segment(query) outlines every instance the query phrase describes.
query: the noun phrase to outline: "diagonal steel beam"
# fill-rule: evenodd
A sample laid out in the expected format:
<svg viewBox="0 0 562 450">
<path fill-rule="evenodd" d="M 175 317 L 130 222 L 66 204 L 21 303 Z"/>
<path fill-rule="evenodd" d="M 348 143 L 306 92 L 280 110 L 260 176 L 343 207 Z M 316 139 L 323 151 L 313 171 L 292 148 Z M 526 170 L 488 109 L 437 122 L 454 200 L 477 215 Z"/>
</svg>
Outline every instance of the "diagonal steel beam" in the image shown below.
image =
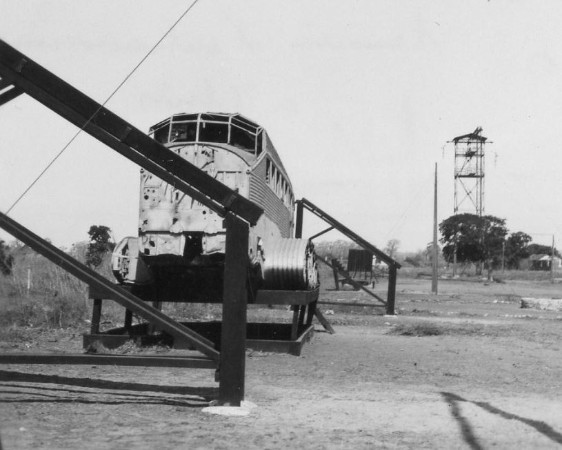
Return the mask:
<svg viewBox="0 0 562 450">
<path fill-rule="evenodd" d="M 254 226 L 263 212 L 260 207 L 204 172 L 130 124 L 3 41 L 0 39 L 0 75 L 4 81 L 14 85 L 39 102 L 121 154 L 175 187 L 199 201 L 223 216 L 230 211 Z"/>
<path fill-rule="evenodd" d="M 7 90 L 1 94 L 0 95 L 0 106 L 1 106 L 16 98 L 20 95 L 23 94 L 23 90 L 19 88 L 15 87 L 11 87 L 13 88 Z"/>
<path fill-rule="evenodd" d="M 360 289 L 364 291 L 379 301 L 386 306 L 387 302 L 376 294 L 370 290 L 366 288 L 361 284 L 352 279 L 350 275 L 346 272 L 342 270 L 338 267 L 334 267 L 327 259 L 317 254 L 316 253 L 316 257 L 322 262 L 332 269 L 336 269 L 338 273 L 346 279 L 348 283 L 355 287 L 356 289 Z"/>
<path fill-rule="evenodd" d="M 147 304 L 142 300 L 116 285 L 46 241 L 4 214 L 0 212 L 0 227 L 72 275 L 101 292 L 106 292 L 113 300 L 169 333 L 177 339 L 191 343 L 196 349 L 214 360 L 219 360 L 220 354 L 214 347 L 212 342 L 169 317 L 160 311 Z"/>
<path fill-rule="evenodd" d="M 2 90 L 7 87 L 11 85 L 12 84 L 8 81 L 4 79 L 0 78 L 0 90 Z"/>
<path fill-rule="evenodd" d="M 314 204 L 305 198 L 297 201 L 297 203 L 317 216 L 365 249 L 369 251 L 390 266 L 393 265 L 400 269 L 401 266 L 398 262 L 380 250 L 358 235 Z"/>
</svg>

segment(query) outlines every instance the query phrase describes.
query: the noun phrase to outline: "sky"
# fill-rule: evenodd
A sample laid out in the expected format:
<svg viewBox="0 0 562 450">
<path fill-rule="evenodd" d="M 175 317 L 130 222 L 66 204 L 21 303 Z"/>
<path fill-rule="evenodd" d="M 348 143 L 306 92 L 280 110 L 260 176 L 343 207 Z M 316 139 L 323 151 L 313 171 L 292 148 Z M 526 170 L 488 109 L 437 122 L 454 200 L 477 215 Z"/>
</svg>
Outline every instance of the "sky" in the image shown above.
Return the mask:
<svg viewBox="0 0 562 450">
<path fill-rule="evenodd" d="M 562 241 L 562 209 L 559 203 L 562 132 L 562 5 L 559 1 L 467 0 L 401 1 L 200 0 L 105 106 L 142 130 L 177 112 L 238 112 L 264 126 L 277 149 L 290 176 L 297 199 L 304 196 L 382 250 L 389 239 L 399 239 L 401 251 L 420 251 L 432 240 L 434 166 L 438 164 L 438 221 L 453 215 L 454 161 L 451 139 L 480 127 L 491 142 L 486 147 L 485 212 L 506 219 L 509 231 L 525 231 L 539 243 L 549 244 L 553 234 Z M 0 38 L 99 102 L 107 98 L 187 8 L 192 1 L 102 0 L 0 0 Z M 139 168 L 83 132 L 14 208 L 9 216 L 61 247 L 87 239 L 90 224 L 110 226 L 116 239 L 137 235 Z M 0 211 L 6 211 L 78 130 L 71 124 L 25 95 L 0 107 Z M 306 214 L 305 236 L 326 228 Z M 13 238 L 0 231 L 0 238 L 9 242 Z"/>
</svg>

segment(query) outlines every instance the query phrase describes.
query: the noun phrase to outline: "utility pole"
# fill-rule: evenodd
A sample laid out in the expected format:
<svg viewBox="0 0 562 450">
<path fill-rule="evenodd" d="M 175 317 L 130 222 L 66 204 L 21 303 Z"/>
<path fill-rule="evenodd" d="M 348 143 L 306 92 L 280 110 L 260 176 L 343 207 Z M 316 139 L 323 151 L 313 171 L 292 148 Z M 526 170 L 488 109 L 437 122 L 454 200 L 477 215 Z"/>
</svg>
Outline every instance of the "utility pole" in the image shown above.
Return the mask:
<svg viewBox="0 0 562 450">
<path fill-rule="evenodd" d="M 437 295 L 438 291 L 438 262 L 437 227 L 437 167 L 437 163 L 435 163 L 434 191 L 434 212 L 433 235 L 433 246 L 432 250 L 433 256 L 432 267 L 433 265 L 432 288 L 432 293 Z"/>
<path fill-rule="evenodd" d="M 552 238 L 551 252 L 550 271 L 550 275 L 551 283 L 554 283 L 554 252 L 555 246 L 554 235 L 553 233 Z"/>
<path fill-rule="evenodd" d="M 502 243 L 502 273 L 506 272 L 505 271 L 505 239 Z"/>
<path fill-rule="evenodd" d="M 453 263 L 453 278 L 455 278 L 457 274 L 457 249 L 458 229 L 458 224 L 457 227 L 455 231 L 454 240 L 454 244 Z"/>
</svg>

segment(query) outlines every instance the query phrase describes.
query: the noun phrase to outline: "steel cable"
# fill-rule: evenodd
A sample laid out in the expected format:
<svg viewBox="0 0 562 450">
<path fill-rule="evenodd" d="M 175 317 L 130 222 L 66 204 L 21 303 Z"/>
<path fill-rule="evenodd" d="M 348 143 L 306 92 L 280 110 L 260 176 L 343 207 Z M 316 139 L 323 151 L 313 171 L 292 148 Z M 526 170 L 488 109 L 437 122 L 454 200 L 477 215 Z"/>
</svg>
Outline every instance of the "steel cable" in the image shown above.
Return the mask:
<svg viewBox="0 0 562 450">
<path fill-rule="evenodd" d="M 119 84 L 113 91 L 84 124 L 72 137 L 57 154 L 47 165 L 24 191 L 13 203 L 6 212 L 8 215 L 12 210 L 25 196 L 50 168 L 60 157 L 98 113 L 112 98 L 123 86 L 137 70 L 161 43 L 190 11 L 199 0 L 194 0 L 184 12 L 180 16 L 168 29 L 164 34 L 152 47 Z"/>
</svg>

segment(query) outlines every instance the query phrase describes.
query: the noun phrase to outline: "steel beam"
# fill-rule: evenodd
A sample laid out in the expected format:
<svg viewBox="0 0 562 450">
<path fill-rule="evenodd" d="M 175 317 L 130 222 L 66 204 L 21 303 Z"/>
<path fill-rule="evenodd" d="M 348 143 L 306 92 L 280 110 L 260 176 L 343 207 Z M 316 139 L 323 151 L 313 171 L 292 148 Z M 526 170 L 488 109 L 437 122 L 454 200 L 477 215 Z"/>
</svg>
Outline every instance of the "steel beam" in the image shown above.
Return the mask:
<svg viewBox="0 0 562 450">
<path fill-rule="evenodd" d="M 330 226 L 324 230 L 310 237 L 309 240 L 311 241 L 316 238 L 334 229 L 334 226 Z"/>
<path fill-rule="evenodd" d="M 259 289 L 257 293 L 255 300 L 252 304 L 282 305 L 307 305 L 318 300 L 319 293 L 319 289 L 304 291 L 272 290 L 263 290 Z"/>
<path fill-rule="evenodd" d="M 396 288 L 397 270 L 396 266 L 389 266 L 388 291 L 387 295 L 386 314 L 389 315 L 395 315 L 395 300 Z"/>
<path fill-rule="evenodd" d="M 358 235 L 314 204 L 306 199 L 304 198 L 296 202 L 314 214 L 336 229 L 366 250 L 368 250 L 388 265 L 394 265 L 398 268 L 402 267 L 398 262 L 380 250 Z"/>
<path fill-rule="evenodd" d="M 16 98 L 20 95 L 23 94 L 23 90 L 19 88 L 15 87 L 11 87 L 13 88 L 7 90 L 1 94 L 0 95 L 0 106 L 1 106 Z"/>
<path fill-rule="evenodd" d="M 375 308 L 380 307 L 386 307 L 386 304 L 374 304 L 368 303 L 354 302 L 350 302 L 328 301 L 318 301 L 319 306 L 320 305 L 342 306 L 361 307 L 371 307 Z"/>
<path fill-rule="evenodd" d="M 298 201 L 297 200 L 296 204 L 295 237 L 296 238 L 302 238 L 303 224 L 303 207 L 302 202 Z"/>
<path fill-rule="evenodd" d="M 248 224 L 230 213 L 226 217 L 225 265 L 224 276 L 221 338 L 221 354 L 219 372 L 219 402 L 224 405 L 239 406 L 244 398 L 245 382 L 245 361 L 247 310 L 247 286 L 249 262 L 248 258 L 249 230 Z"/>
<path fill-rule="evenodd" d="M 335 264 L 329 263 L 327 259 L 316 254 L 318 260 L 322 262 L 333 269 L 336 286 L 339 290 L 339 281 L 336 274 L 339 274 L 345 278 L 347 282 L 355 288 L 359 290 L 360 289 L 364 291 L 370 295 L 378 300 L 384 305 L 388 304 L 383 299 L 373 292 L 361 284 L 352 279 L 350 275 L 344 271 L 339 269 Z"/>
<path fill-rule="evenodd" d="M 122 119 L 6 43 L 0 40 L 0 75 L 4 81 L 9 82 L 52 110 L 116 151 L 165 181 L 191 196 L 223 216 L 230 211 L 254 225 L 264 211 L 252 202 L 215 179 Z"/>
<path fill-rule="evenodd" d="M 131 366 L 174 367 L 213 369 L 217 369 L 217 362 L 209 358 L 198 356 L 173 356 L 131 355 L 99 354 L 81 354 L 59 353 L 6 353 L 0 355 L 0 364 L 57 364 L 80 365 L 108 365 Z"/>
<path fill-rule="evenodd" d="M 11 82 L 7 81 L 8 80 L 2 79 L 0 76 L 0 90 L 2 90 L 11 85 Z"/>
<path fill-rule="evenodd" d="M 63 269 L 82 281 L 102 292 L 106 292 L 113 299 L 126 308 L 136 313 L 148 321 L 157 325 L 162 329 L 181 341 L 186 341 L 192 344 L 194 348 L 203 353 L 212 359 L 218 360 L 220 355 L 210 341 L 177 322 L 130 293 L 116 285 L 46 241 L 4 214 L 0 212 L 0 227 Z"/>
</svg>

